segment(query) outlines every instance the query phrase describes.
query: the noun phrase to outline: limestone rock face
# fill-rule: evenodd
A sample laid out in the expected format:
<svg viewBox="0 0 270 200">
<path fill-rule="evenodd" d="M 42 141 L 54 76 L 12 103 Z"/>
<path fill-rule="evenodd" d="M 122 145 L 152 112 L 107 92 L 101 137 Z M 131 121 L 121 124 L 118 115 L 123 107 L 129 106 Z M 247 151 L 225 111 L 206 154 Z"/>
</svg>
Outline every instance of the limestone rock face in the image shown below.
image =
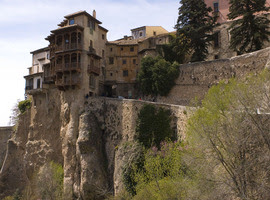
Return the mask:
<svg viewBox="0 0 270 200">
<path fill-rule="evenodd" d="M 79 93 L 75 95 L 76 91 L 70 91 L 60 92 L 56 89 L 44 94 L 40 94 L 33 97 L 37 104 L 20 117 L 18 128 L 8 143 L 8 148 L 5 160 L 0 175 L 0 198 L 7 195 L 11 195 L 18 189 L 22 190 L 31 180 L 33 175 L 43 166 L 51 161 L 62 164 L 64 171 L 64 199 L 77 199 L 81 200 L 96 199 L 104 199 L 106 195 L 119 193 L 123 187 L 122 175 L 124 166 L 137 154 L 136 146 L 134 140 L 135 136 L 136 122 L 138 113 L 144 104 L 149 103 L 170 109 L 174 115 L 173 126 L 179 135 L 183 135 L 187 116 L 185 113 L 186 107 L 131 100 L 123 100 L 104 98 L 75 99 L 81 94 Z"/>
<path fill-rule="evenodd" d="M 90 112 L 86 112 L 80 116 L 79 127 L 79 135 L 77 141 L 77 156 L 78 160 L 77 165 L 80 176 L 77 181 L 81 196 L 82 199 L 104 199 L 104 195 L 108 192 L 108 183 L 106 169 L 107 171 L 106 160 L 106 156 L 104 150 L 104 146 L 103 135 L 102 131 L 99 126 L 94 114 Z"/>
</svg>

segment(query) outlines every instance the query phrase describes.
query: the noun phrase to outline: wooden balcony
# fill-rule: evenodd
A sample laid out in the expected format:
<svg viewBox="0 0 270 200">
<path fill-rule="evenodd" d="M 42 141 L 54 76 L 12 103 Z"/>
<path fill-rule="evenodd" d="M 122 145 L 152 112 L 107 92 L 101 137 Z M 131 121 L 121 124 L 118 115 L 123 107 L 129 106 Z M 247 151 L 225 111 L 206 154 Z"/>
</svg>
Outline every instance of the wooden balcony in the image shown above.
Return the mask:
<svg viewBox="0 0 270 200">
<path fill-rule="evenodd" d="M 92 73 L 99 75 L 100 73 L 100 68 L 96 66 L 88 65 L 88 69 L 87 70 L 89 74 Z"/>
<path fill-rule="evenodd" d="M 53 83 L 54 81 L 54 77 L 52 76 L 45 76 L 43 79 L 43 83 L 46 84 Z"/>
<path fill-rule="evenodd" d="M 80 85 L 80 80 L 78 79 L 69 79 L 67 80 L 60 79 L 56 80 L 55 84 L 58 86 L 64 87 L 71 86 L 76 86 Z"/>
<path fill-rule="evenodd" d="M 55 51 L 57 52 L 59 51 L 74 50 L 78 49 L 82 49 L 82 44 L 73 43 L 69 43 L 69 44 L 56 45 Z"/>
<path fill-rule="evenodd" d="M 56 72 L 73 71 L 77 71 L 80 72 L 81 68 L 81 63 L 73 62 L 70 63 L 58 64 L 56 64 L 55 69 Z"/>
</svg>

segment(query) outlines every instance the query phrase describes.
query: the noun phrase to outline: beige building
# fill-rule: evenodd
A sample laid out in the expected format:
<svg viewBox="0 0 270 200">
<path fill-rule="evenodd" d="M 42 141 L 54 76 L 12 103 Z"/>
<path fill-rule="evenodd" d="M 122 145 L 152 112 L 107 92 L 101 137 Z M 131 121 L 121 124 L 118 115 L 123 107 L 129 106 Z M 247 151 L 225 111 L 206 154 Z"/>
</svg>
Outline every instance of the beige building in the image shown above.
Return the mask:
<svg viewBox="0 0 270 200">
<path fill-rule="evenodd" d="M 105 60 L 104 61 L 105 53 L 105 44 L 107 40 L 107 29 L 103 28 L 100 21 L 96 19 L 96 13 L 94 10 L 92 15 L 91 15 L 85 11 L 80 11 L 75 13 L 65 16 L 63 21 L 59 24 L 57 29 L 51 31 L 51 34 L 45 39 L 50 42 L 49 46 L 50 50 L 50 65 L 46 65 L 44 69 L 44 83 L 49 85 L 54 84 L 60 90 L 79 89 L 84 90 L 85 95 L 101 95 L 103 92 Z"/>
<path fill-rule="evenodd" d="M 122 96 L 126 98 L 136 98 L 138 95 L 138 90 L 136 82 L 138 73 L 140 69 L 140 63 L 143 56 L 150 55 L 157 56 L 156 46 L 159 44 L 163 44 L 168 43 L 168 32 L 163 28 L 159 26 L 144 26 L 137 28 L 131 30 L 131 36 L 124 36 L 124 38 L 114 41 L 107 42 L 106 47 L 106 61 L 105 94 L 107 96 Z"/>
<path fill-rule="evenodd" d="M 29 72 L 30 73 L 26 76 L 24 76 L 26 83 L 25 91 L 27 95 L 29 95 L 40 92 L 42 91 L 43 77 L 43 70 L 44 66 L 50 63 L 49 56 L 49 49 L 50 48 L 46 47 L 31 52 L 32 56 L 32 66 L 28 68 Z"/>
</svg>

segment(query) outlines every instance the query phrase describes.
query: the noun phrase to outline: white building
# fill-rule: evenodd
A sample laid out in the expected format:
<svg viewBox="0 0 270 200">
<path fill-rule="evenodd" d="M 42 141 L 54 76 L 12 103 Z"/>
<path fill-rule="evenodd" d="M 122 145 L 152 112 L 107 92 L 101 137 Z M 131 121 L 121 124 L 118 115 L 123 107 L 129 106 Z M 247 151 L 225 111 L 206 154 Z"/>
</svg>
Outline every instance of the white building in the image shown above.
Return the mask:
<svg viewBox="0 0 270 200">
<path fill-rule="evenodd" d="M 50 63 L 49 56 L 49 48 L 47 47 L 40 49 L 31 52 L 32 56 L 32 66 L 28 68 L 29 70 L 29 75 L 23 77 L 26 79 L 26 83 L 25 92 L 27 94 L 31 94 L 34 92 L 41 91 L 42 87 L 43 73 L 43 65 Z"/>
</svg>

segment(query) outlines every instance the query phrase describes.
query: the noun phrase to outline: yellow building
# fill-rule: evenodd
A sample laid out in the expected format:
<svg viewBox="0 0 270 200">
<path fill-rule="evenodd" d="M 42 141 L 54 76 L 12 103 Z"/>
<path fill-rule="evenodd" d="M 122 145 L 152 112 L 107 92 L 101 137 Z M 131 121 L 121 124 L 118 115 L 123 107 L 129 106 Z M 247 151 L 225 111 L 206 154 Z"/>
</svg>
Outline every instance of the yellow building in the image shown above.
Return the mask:
<svg viewBox="0 0 270 200">
<path fill-rule="evenodd" d="M 139 94 L 138 93 L 138 88 L 136 82 L 138 73 L 140 69 L 140 63 L 143 56 L 147 55 L 151 55 L 155 56 L 158 54 L 156 50 L 157 45 L 162 44 L 168 43 L 168 38 L 169 33 L 163 28 L 159 26 L 145 26 L 130 30 L 132 36 L 124 36 L 124 38 L 114 41 L 107 42 L 106 47 L 106 68 L 105 87 L 106 95 L 115 97 L 120 96 L 127 98 L 137 98 Z"/>
<path fill-rule="evenodd" d="M 92 15 L 91 15 L 85 11 L 81 11 L 65 16 L 65 19 L 59 24 L 57 29 L 51 31 L 51 34 L 46 38 L 50 43 L 49 47 L 50 49 L 50 65 L 45 66 L 44 71 L 44 84 L 55 84 L 59 90 L 77 89 L 79 88 L 83 90 L 86 95 L 100 95 L 103 93 L 104 75 L 103 73 L 105 66 L 104 60 L 105 52 L 106 35 L 108 31 L 100 25 L 100 21 L 96 19 L 96 13 L 94 10 Z"/>
</svg>

